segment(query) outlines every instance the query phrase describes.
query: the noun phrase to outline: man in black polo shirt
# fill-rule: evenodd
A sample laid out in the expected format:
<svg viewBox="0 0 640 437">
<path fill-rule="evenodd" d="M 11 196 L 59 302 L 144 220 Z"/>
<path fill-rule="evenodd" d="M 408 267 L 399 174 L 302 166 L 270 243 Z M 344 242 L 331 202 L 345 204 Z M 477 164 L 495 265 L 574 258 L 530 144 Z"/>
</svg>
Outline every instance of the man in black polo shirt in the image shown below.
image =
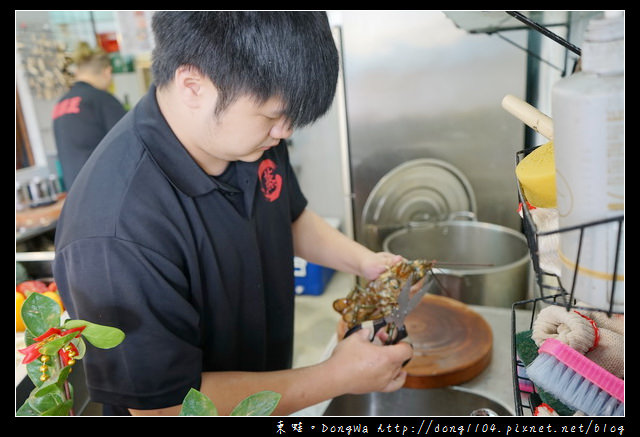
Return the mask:
<svg viewBox="0 0 640 437">
<path fill-rule="evenodd" d="M 338 57 L 325 14 L 310 12 L 157 12 L 151 21 L 157 43 L 153 53 L 154 86 L 132 111 L 108 134 L 83 168 L 67 197 L 56 234 L 55 278 L 70 316 L 123 329 L 126 340 L 110 351 L 90 347 L 84 359 L 90 398 L 105 405 L 105 414 L 176 415 L 189 388 L 196 388 L 212 399 L 221 414 L 227 414 L 245 396 L 263 390 L 273 390 L 283 395 L 275 414 L 286 414 L 345 393 L 394 390 L 402 387 L 406 375 L 401 364 L 411 357 L 410 345 L 379 346 L 368 342 L 365 331 L 341 341 L 328 361 L 313 366 L 291 370 L 294 314 L 293 254 L 323 265 L 372 279 L 400 258 L 386 253 L 374 253 L 342 235 L 309 209 L 292 171 L 284 141 L 295 127 L 309 124 L 325 113 L 333 99 L 338 71 Z"/>
</svg>

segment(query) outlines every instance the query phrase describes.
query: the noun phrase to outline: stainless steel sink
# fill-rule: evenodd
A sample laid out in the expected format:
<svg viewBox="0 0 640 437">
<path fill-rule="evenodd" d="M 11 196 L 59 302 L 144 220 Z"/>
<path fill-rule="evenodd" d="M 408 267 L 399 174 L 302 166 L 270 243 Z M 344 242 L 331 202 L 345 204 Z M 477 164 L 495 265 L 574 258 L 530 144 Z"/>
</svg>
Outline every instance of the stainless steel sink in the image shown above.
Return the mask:
<svg viewBox="0 0 640 437">
<path fill-rule="evenodd" d="M 457 416 L 488 415 L 509 416 L 513 415 L 505 406 L 480 394 L 455 387 L 432 389 L 417 389 L 405 388 L 389 393 L 376 392 L 362 395 L 344 395 L 333 399 L 329 404 L 323 416 Z"/>
</svg>

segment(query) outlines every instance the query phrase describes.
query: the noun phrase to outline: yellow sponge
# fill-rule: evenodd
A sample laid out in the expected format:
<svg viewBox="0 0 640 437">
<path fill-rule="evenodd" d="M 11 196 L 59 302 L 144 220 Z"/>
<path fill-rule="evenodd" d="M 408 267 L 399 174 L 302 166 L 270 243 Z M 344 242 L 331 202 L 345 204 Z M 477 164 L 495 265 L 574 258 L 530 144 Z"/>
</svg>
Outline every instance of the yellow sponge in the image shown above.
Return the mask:
<svg viewBox="0 0 640 437">
<path fill-rule="evenodd" d="M 557 205 L 553 141 L 551 141 L 537 148 L 520 161 L 516 167 L 516 175 L 522 187 L 525 198 L 532 205 L 536 207 L 547 208 L 555 208 Z"/>
</svg>

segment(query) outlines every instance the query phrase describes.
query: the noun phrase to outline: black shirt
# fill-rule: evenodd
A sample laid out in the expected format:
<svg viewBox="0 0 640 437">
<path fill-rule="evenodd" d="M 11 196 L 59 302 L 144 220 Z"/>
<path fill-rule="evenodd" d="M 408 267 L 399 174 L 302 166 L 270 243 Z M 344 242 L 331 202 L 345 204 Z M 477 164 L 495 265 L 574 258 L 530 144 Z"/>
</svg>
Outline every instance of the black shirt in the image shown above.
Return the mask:
<svg viewBox="0 0 640 437">
<path fill-rule="evenodd" d="M 199 389 L 202 371 L 262 371 L 289 368 L 292 363 L 294 294 L 292 223 L 307 206 L 289 162 L 285 142 L 267 151 L 257 162 L 233 162 L 221 181 L 205 173 L 181 145 L 161 115 L 153 89 L 112 129 L 84 166 L 67 196 L 56 230 L 54 276 L 70 316 L 122 329 L 126 336 L 124 342 L 109 351 L 89 346 L 84 360 L 90 397 L 96 402 L 138 409 L 154 409 L 180 404 L 191 387 Z"/>
<path fill-rule="evenodd" d="M 86 82 L 78 81 L 71 88 L 57 103 L 52 113 L 54 136 L 59 160 L 62 167 L 65 188 L 68 190 L 80 170 L 92 152 L 110 129 L 119 121 L 126 112 L 123 106 L 114 96 L 107 92 L 96 88 Z"/>
</svg>

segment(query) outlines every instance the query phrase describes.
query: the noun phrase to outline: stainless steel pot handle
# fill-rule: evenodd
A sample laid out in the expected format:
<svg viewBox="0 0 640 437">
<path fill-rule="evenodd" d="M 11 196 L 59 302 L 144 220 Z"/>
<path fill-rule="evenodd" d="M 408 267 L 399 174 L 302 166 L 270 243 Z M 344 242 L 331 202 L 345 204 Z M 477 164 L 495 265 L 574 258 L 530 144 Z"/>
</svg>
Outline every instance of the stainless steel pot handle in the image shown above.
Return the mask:
<svg viewBox="0 0 640 437">
<path fill-rule="evenodd" d="M 432 217 L 427 214 L 424 215 L 422 220 L 412 220 L 408 222 L 405 226 L 401 226 L 400 228 L 414 228 L 421 227 L 425 225 L 441 223 L 442 222 L 462 220 L 477 221 L 475 213 L 471 211 L 459 211 L 450 213 L 443 217 Z"/>
<path fill-rule="evenodd" d="M 450 213 L 448 219 L 450 221 L 463 220 L 473 221 L 477 221 L 476 214 L 471 211 L 458 211 L 456 212 Z"/>
<path fill-rule="evenodd" d="M 428 214 L 425 214 L 418 219 L 411 220 L 405 224 L 393 225 L 386 225 L 380 226 L 373 224 L 366 225 L 366 230 L 382 239 L 394 232 L 402 230 L 409 230 L 415 228 L 419 228 L 427 226 L 431 226 L 450 221 L 466 220 L 471 221 L 477 221 L 475 214 L 471 211 L 457 211 L 449 214 L 443 217 L 434 217 Z"/>
</svg>

